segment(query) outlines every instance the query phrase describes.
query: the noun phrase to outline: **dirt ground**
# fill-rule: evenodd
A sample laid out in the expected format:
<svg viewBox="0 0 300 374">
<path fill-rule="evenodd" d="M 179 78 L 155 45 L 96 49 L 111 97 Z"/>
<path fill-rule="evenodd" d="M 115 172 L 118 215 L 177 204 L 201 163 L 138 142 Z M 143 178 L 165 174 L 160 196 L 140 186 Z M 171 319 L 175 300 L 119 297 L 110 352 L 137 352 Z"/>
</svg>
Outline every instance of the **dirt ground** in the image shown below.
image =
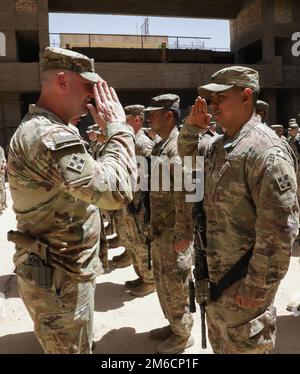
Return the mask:
<svg viewBox="0 0 300 374">
<path fill-rule="evenodd" d="M 95 334 L 96 348 L 95 353 L 154 353 L 156 342 L 151 340 L 148 335 L 149 330 L 168 324 L 161 311 L 156 293 L 140 298 L 133 298 L 124 287 L 124 281 L 136 278 L 132 266 L 121 269 L 114 269 L 110 260 L 110 268 L 109 272 L 98 277 L 95 298 Z M 0 349 L 0 353 L 44 353 L 35 337 L 33 330 L 33 324 L 18 294 L 12 259 L 14 251 L 13 244 L 6 241 L 6 234 L 10 229 L 14 229 L 16 225 L 15 216 L 11 208 L 11 199 L 8 192 L 8 207 L 0 218 Z M 286 311 L 286 305 L 291 295 L 295 292 L 300 291 L 300 269 L 299 260 L 300 252 L 297 244 L 294 249 L 288 273 L 282 282 L 275 301 L 278 314 L 277 323 L 278 327 L 276 345 L 273 353 L 300 353 L 300 317 L 295 317 Z M 193 335 L 195 339 L 195 345 L 184 352 L 190 354 L 213 353 L 210 346 L 205 350 L 201 349 L 201 340 L 199 310 L 196 311 Z M 109 249 L 109 259 L 122 252 L 124 248 Z"/>
</svg>

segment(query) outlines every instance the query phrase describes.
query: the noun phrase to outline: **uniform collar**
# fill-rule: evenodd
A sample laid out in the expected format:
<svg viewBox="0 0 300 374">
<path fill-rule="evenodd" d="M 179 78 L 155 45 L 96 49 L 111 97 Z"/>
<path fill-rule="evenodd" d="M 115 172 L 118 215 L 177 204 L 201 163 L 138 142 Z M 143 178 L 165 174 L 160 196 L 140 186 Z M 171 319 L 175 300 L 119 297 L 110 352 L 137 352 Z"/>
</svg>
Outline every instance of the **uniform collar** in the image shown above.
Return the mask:
<svg viewBox="0 0 300 374">
<path fill-rule="evenodd" d="M 254 111 L 249 121 L 245 124 L 243 126 L 237 134 L 232 138 L 227 138 L 225 133 L 223 140 L 223 146 L 226 152 L 233 149 L 252 128 L 256 125 L 260 123 L 261 123 L 260 118 Z"/>
<path fill-rule="evenodd" d="M 161 141 L 162 147 L 163 148 L 176 136 L 178 135 L 178 129 L 176 125 L 172 130 L 167 138 L 167 139 Z"/>
<path fill-rule="evenodd" d="M 53 113 L 45 109 L 34 104 L 30 104 L 29 107 L 29 114 L 32 114 L 41 115 L 47 118 L 52 122 L 59 123 L 57 124 L 62 124 L 66 125 L 60 118 Z"/>
</svg>

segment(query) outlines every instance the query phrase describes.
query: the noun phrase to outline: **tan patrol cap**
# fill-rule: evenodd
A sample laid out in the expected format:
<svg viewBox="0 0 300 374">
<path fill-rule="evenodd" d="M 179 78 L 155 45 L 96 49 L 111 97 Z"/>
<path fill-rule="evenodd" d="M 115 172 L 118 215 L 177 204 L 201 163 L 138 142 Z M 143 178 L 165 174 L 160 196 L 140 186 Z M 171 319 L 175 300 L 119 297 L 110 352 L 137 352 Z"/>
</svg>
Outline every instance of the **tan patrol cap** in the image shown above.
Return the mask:
<svg viewBox="0 0 300 374">
<path fill-rule="evenodd" d="M 275 130 L 278 129 L 283 129 L 283 125 L 277 124 L 273 125 L 271 125 L 270 128 Z"/>
<path fill-rule="evenodd" d="M 92 83 L 96 83 L 101 80 L 100 76 L 95 72 L 94 65 L 94 60 L 89 58 L 82 54 L 66 49 L 61 48 L 47 47 L 40 57 L 40 65 L 42 71 L 53 69 L 64 69 L 73 71 L 77 73 L 85 79 Z"/>
<path fill-rule="evenodd" d="M 200 96 L 206 98 L 212 93 L 216 93 L 220 92 L 225 91 L 233 87 L 250 88 L 259 93 L 260 89 L 259 84 L 259 75 L 257 71 L 248 67 L 238 66 L 231 66 L 220 70 L 213 74 L 211 78 L 212 83 L 199 87 L 198 90 Z"/>
<path fill-rule="evenodd" d="M 256 111 L 268 111 L 269 107 L 269 104 L 264 101 L 260 100 L 257 100 L 256 107 Z"/>
<path fill-rule="evenodd" d="M 298 125 L 295 118 L 291 119 L 289 121 L 289 127 L 290 129 L 297 128 L 298 128 Z"/>
<path fill-rule="evenodd" d="M 143 105 L 136 104 L 134 105 L 129 105 L 125 107 L 124 106 L 124 110 L 126 115 L 143 115 L 143 112 L 145 108 Z"/>
<path fill-rule="evenodd" d="M 145 109 L 144 108 L 144 112 L 160 110 L 161 109 L 172 109 L 179 110 L 180 103 L 180 99 L 178 95 L 174 94 L 164 94 L 152 98 L 151 101 L 150 106 Z"/>
</svg>

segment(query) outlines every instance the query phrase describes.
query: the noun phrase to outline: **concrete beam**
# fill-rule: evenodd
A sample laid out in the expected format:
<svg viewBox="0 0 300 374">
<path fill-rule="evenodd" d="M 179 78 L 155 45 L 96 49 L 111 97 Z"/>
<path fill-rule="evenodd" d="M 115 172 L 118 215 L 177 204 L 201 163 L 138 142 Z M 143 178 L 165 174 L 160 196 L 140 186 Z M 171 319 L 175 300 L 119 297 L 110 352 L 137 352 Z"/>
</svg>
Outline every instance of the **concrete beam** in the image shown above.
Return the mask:
<svg viewBox="0 0 300 374">
<path fill-rule="evenodd" d="M 229 65 L 219 64 L 195 64 L 173 63 L 169 64 L 133 63 L 95 63 L 95 67 L 98 73 L 111 85 L 117 89 L 164 89 L 168 88 L 173 89 L 194 89 L 200 85 L 208 83 L 212 74 L 218 70 Z M 271 64 L 267 64 L 251 65 L 252 68 L 259 71 L 261 84 L 261 88 L 274 88 L 283 86 L 283 81 L 282 74 L 279 74 L 282 68 L 281 62 L 274 59 Z M 300 77 L 293 76 L 294 80 L 294 85 L 300 86 Z"/>
<path fill-rule="evenodd" d="M 138 1 L 134 0 L 88 0 L 49 0 L 49 12 L 89 13 L 116 14 L 131 15 L 180 17 L 199 18 L 211 18 L 228 19 L 235 18 L 240 10 L 243 0 L 238 0 L 231 2 L 224 0 L 186 0 L 188 1 L 176 0 L 169 1 L 161 0 L 142 0 Z"/>
<path fill-rule="evenodd" d="M 117 89 L 125 90 L 130 89 L 136 90 L 143 89 L 159 90 L 170 89 L 194 89 L 201 85 L 208 83 L 212 74 L 216 71 L 228 65 L 220 64 L 174 63 L 167 64 L 159 63 L 95 63 L 96 70 L 109 84 Z M 38 92 L 40 88 L 39 63 L 8 63 L 2 62 L 0 72 L 1 92 Z M 261 84 L 261 88 L 300 88 L 300 67 L 291 66 L 282 66 L 282 62 L 280 58 L 274 58 L 271 64 L 267 64 L 251 65 L 251 67 L 259 71 Z"/>
</svg>

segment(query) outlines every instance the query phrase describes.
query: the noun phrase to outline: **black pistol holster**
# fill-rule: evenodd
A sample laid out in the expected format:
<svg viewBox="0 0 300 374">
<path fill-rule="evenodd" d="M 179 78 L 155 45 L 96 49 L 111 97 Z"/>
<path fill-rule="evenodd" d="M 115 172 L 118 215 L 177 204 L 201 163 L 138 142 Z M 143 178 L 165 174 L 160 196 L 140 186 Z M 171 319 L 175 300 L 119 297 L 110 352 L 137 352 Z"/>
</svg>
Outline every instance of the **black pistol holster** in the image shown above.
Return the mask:
<svg viewBox="0 0 300 374">
<path fill-rule="evenodd" d="M 52 287 L 52 274 L 53 276 L 52 268 L 46 265 L 42 259 L 35 254 L 31 253 L 30 252 L 28 259 L 28 263 L 31 267 L 32 275 L 32 279 L 35 283 L 35 286 L 39 288 L 48 289 Z"/>
<path fill-rule="evenodd" d="M 28 254 L 28 259 L 22 263 L 18 264 L 27 268 L 26 272 L 29 277 L 34 281 L 36 287 L 45 289 L 49 289 L 52 287 L 53 273 L 53 269 L 49 265 L 49 257 L 48 259 L 49 246 L 40 240 L 26 233 L 12 230 L 8 232 L 7 237 L 8 241 L 13 241 L 23 252 Z"/>
</svg>

